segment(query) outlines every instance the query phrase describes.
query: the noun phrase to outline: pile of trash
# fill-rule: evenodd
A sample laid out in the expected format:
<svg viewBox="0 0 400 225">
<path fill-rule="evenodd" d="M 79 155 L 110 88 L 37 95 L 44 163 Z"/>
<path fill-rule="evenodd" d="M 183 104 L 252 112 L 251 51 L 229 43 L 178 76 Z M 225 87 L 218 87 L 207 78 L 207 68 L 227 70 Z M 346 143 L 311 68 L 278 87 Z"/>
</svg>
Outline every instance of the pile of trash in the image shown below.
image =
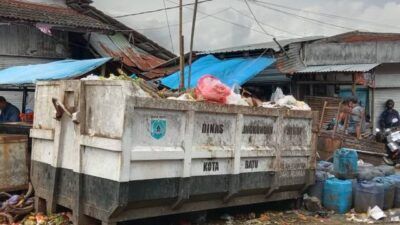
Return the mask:
<svg viewBox="0 0 400 225">
<path fill-rule="evenodd" d="M 47 216 L 41 213 L 40 213 L 35 214 L 33 213 L 28 215 L 21 221 L 13 224 L 14 225 L 72 225 L 72 217 L 71 213 L 60 213 Z"/>
<path fill-rule="evenodd" d="M 33 189 L 31 185 L 29 185 L 29 188 L 26 194 L 18 195 L 13 195 L 3 192 L 0 193 L 0 201 L 2 201 L 0 211 L 0 224 L 13 224 L 17 221 L 21 220 L 27 215 L 31 213 L 34 209 L 34 200 L 32 196 L 33 192 Z"/>
<path fill-rule="evenodd" d="M 250 106 L 254 107 L 275 108 L 285 108 L 293 110 L 304 110 L 309 111 L 312 109 L 304 102 L 298 101 L 291 95 L 285 96 L 280 88 L 277 88 L 273 94 L 270 102 L 262 102 L 259 98 L 252 97 L 250 93 L 246 91 L 240 92 L 240 88 L 236 87 L 231 88 L 222 83 L 219 79 L 209 74 L 202 76 L 199 80 L 196 88 L 187 90 L 183 93 L 174 92 L 165 88 L 160 90 L 158 86 L 148 82 L 135 76 L 129 76 L 119 69 L 117 70 L 119 75 L 110 74 L 107 78 L 105 77 L 94 75 L 90 75 L 81 79 L 82 80 L 131 80 L 133 83 L 135 95 L 139 97 L 165 98 L 173 100 L 186 101 L 203 101 L 231 105 Z"/>
<path fill-rule="evenodd" d="M 303 110 L 310 111 L 311 109 L 306 103 L 302 101 L 298 101 L 291 95 L 287 95 L 285 96 L 280 88 L 277 88 L 275 92 L 272 94 L 270 102 L 266 102 L 262 104 L 263 107 L 268 108 L 282 108 L 282 107 L 291 109 L 292 110 Z"/>
<path fill-rule="evenodd" d="M 358 222 L 366 222 L 371 223 L 385 218 L 389 221 L 393 221 L 399 219 L 400 214 L 398 213 L 394 216 L 389 216 L 395 211 L 394 208 L 400 208 L 400 175 L 395 175 L 395 168 L 386 165 L 374 166 L 359 160 L 355 150 L 342 148 L 336 151 L 333 163 L 324 161 L 318 161 L 316 168 L 316 183 L 308 191 L 304 196 L 304 205 L 307 210 L 315 212 L 326 210 L 332 210 L 339 214 L 345 214 L 347 221 Z M 390 210 L 387 214 L 382 210 Z"/>
</svg>

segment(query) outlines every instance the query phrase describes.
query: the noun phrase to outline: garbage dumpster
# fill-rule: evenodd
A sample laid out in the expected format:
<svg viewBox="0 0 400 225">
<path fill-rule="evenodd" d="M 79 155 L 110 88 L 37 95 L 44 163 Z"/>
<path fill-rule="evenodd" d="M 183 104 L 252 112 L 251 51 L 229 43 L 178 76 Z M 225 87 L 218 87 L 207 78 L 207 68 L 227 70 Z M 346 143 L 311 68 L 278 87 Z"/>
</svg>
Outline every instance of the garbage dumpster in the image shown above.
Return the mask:
<svg viewBox="0 0 400 225">
<path fill-rule="evenodd" d="M 35 106 L 35 119 L 31 135 L 33 143 L 32 162 L 32 180 L 37 196 L 37 207 L 42 210 L 54 211 L 57 205 L 72 209 L 75 223 L 88 218 L 94 218 L 108 224 L 135 219 L 202 210 L 298 198 L 303 190 L 315 182 L 315 135 L 313 128 L 317 114 L 310 111 L 293 111 L 285 109 L 271 109 L 213 104 L 209 103 L 135 97 L 135 87 L 128 81 L 74 81 L 39 82 L 36 87 Z"/>
</svg>

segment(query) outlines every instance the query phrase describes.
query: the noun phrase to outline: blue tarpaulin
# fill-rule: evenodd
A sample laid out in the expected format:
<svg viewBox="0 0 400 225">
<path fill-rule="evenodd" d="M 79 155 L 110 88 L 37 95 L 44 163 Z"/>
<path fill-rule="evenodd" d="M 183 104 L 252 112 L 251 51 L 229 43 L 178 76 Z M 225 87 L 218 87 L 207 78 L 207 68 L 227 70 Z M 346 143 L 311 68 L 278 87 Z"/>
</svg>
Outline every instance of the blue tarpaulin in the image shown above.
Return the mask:
<svg viewBox="0 0 400 225">
<path fill-rule="evenodd" d="M 262 71 L 269 66 L 275 62 L 275 59 L 267 57 L 249 58 L 236 58 L 224 60 L 220 60 L 212 55 L 208 55 L 199 59 L 192 64 L 192 73 L 191 77 L 190 88 L 196 87 L 198 81 L 202 76 L 206 74 L 210 74 L 218 78 L 225 84 L 231 87 L 236 84 L 242 85 Z M 178 89 L 180 80 L 180 73 L 179 71 L 167 77 L 161 79 L 161 83 L 166 86 L 172 89 Z M 185 88 L 188 88 L 187 80 L 188 78 L 188 66 L 186 66 L 184 70 L 185 82 Z"/>
<path fill-rule="evenodd" d="M 98 58 L 100 59 L 80 60 L 66 60 L 51 62 L 51 63 L 32 65 L 11 67 L 0 71 L 0 84 L 8 84 L 12 85 L 25 84 L 33 84 L 41 80 L 51 80 L 68 79 L 77 77 L 85 74 L 108 62 L 112 58 Z"/>
</svg>

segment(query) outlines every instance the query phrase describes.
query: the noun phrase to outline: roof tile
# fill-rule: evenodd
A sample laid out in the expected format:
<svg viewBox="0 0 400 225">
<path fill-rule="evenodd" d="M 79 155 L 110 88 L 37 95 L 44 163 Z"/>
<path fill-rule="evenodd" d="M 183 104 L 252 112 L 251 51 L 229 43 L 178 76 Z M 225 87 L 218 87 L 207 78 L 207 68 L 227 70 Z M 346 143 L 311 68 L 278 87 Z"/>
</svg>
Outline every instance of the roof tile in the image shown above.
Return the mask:
<svg viewBox="0 0 400 225">
<path fill-rule="evenodd" d="M 93 18 L 80 13 L 70 8 L 66 7 L 57 6 L 33 3 L 15 0 L 0 0 L 0 18 L 5 18 L 13 20 L 18 20 L 49 24 L 70 27 L 104 30 L 113 30 L 113 27 Z"/>
</svg>

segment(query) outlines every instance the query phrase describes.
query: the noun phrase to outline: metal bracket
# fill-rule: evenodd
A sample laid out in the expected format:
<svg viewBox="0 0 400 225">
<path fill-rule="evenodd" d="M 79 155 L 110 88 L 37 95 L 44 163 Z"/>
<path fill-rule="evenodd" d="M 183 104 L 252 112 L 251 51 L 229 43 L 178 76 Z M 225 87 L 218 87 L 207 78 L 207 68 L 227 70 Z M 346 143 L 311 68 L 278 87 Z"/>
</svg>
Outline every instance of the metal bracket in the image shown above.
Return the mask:
<svg viewBox="0 0 400 225">
<path fill-rule="evenodd" d="M 239 191 L 240 187 L 240 175 L 238 174 L 231 174 L 229 180 L 229 190 L 227 194 L 223 199 L 223 202 L 226 203 L 232 199 Z"/>
<path fill-rule="evenodd" d="M 265 195 L 265 198 L 269 198 L 274 192 L 280 188 L 281 187 L 277 186 L 278 182 L 277 179 L 278 179 L 276 175 L 276 171 L 270 171 L 267 173 L 271 176 L 273 176 L 271 187 L 269 188 Z"/>
<path fill-rule="evenodd" d="M 191 178 L 189 177 L 184 177 L 180 179 L 178 193 L 178 197 L 174 204 L 172 205 L 172 209 L 174 210 L 180 208 L 187 199 L 189 199 L 190 193 Z"/>
<path fill-rule="evenodd" d="M 72 120 L 75 124 L 79 124 L 79 111 L 72 113 L 66 108 L 64 104 L 60 102 L 57 98 L 52 98 L 52 102 L 55 109 L 56 109 L 56 113 L 55 118 L 56 120 L 60 120 L 62 117 L 65 112 Z"/>
</svg>

